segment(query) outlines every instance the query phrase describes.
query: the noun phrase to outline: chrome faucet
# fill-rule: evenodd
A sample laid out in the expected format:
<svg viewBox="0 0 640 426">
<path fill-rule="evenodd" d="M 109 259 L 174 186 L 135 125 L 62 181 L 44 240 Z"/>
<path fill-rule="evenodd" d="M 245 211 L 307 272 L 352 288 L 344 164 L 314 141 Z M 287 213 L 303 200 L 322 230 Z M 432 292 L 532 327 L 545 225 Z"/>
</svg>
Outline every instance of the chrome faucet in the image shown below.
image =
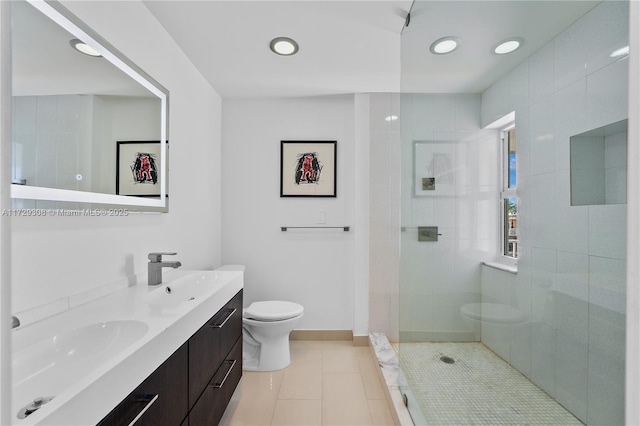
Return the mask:
<svg viewBox="0 0 640 426">
<path fill-rule="evenodd" d="M 20 326 L 20 322 L 18 318 L 16 316 L 12 316 L 12 329 Z"/>
<path fill-rule="evenodd" d="M 165 267 L 177 268 L 181 266 L 181 262 L 177 261 L 167 262 L 162 262 L 162 255 L 175 255 L 178 253 L 164 252 L 157 252 L 155 253 L 149 253 L 148 257 L 149 261 L 148 266 L 148 285 L 153 286 L 158 285 L 162 283 L 162 268 Z"/>
</svg>

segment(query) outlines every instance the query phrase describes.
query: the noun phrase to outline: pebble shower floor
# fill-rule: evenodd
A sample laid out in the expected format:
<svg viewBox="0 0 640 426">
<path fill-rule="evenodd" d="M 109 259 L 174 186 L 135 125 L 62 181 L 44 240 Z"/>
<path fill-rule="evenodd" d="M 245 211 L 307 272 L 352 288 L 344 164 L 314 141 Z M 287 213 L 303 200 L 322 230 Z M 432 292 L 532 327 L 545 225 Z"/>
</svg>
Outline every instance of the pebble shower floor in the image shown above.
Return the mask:
<svg viewBox="0 0 640 426">
<path fill-rule="evenodd" d="M 518 371 L 480 343 L 404 343 L 400 345 L 400 364 L 407 381 L 427 423 L 431 425 L 583 425 L 580 421 Z M 441 357 L 450 357 L 455 361 L 451 364 L 441 361 Z"/>
</svg>

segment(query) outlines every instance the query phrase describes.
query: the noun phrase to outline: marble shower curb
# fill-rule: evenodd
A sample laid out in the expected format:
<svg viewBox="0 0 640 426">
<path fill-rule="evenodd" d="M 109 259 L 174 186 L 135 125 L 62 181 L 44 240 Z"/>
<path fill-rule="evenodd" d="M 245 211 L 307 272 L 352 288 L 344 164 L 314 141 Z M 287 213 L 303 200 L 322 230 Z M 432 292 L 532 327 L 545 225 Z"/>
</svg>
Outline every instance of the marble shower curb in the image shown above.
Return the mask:
<svg viewBox="0 0 640 426">
<path fill-rule="evenodd" d="M 387 385 L 383 387 L 387 400 L 395 425 L 400 426 L 413 426 L 414 424 L 407 408 L 404 403 L 400 387 L 407 387 L 407 382 L 401 370 L 400 370 L 398 358 L 384 333 L 369 333 L 370 348 L 377 361 L 379 369 L 377 369 L 381 382 Z"/>
</svg>

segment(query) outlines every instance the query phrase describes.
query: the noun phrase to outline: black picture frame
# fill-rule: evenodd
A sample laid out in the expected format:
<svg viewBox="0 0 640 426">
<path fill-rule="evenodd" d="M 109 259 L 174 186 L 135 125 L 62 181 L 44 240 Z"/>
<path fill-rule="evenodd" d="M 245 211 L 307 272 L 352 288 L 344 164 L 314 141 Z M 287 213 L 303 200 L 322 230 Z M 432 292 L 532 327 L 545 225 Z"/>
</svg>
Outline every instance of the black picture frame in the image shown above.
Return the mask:
<svg viewBox="0 0 640 426">
<path fill-rule="evenodd" d="M 162 169 L 160 161 L 160 155 L 161 145 L 159 140 L 152 141 L 117 141 L 116 156 L 116 187 L 115 191 L 116 195 L 121 195 L 141 197 L 160 197 L 160 183 L 161 177 L 167 168 Z M 168 141 L 166 145 L 168 152 Z"/>
<path fill-rule="evenodd" d="M 337 141 L 300 141 L 282 140 L 280 154 L 280 197 L 328 197 L 335 198 L 337 194 Z"/>
</svg>

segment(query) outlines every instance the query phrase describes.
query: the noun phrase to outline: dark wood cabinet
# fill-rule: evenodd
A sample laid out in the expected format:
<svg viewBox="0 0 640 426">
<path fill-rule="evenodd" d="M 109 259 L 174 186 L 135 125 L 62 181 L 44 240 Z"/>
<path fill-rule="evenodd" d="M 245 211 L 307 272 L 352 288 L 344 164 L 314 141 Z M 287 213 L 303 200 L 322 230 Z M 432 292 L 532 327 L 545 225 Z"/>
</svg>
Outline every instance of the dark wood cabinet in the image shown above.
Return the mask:
<svg viewBox="0 0 640 426">
<path fill-rule="evenodd" d="M 187 415 L 189 409 L 187 396 L 188 382 L 185 373 L 188 367 L 188 344 L 186 343 L 175 352 L 140 385 L 131 393 L 107 416 L 97 425 L 102 426 L 112 426 L 129 425 L 135 420 L 135 426 L 173 426 L 180 425 Z"/>
<path fill-rule="evenodd" d="M 189 407 L 192 408 L 225 360 L 242 332 L 242 291 L 241 291 L 189 339 Z"/>
<path fill-rule="evenodd" d="M 129 425 L 135 420 L 135 426 L 201 426 L 216 425 L 220 420 L 242 375 L 242 301 L 243 293 L 241 289 L 237 294 L 139 386 L 130 394 L 100 422 L 98 426 L 112 426 Z"/>
<path fill-rule="evenodd" d="M 242 376 L 242 337 L 239 337 L 236 342 L 231 351 L 211 380 L 198 400 L 189 413 L 189 420 L 191 425 L 203 426 L 206 425 L 217 425 L 222 417 L 236 387 Z"/>
</svg>

